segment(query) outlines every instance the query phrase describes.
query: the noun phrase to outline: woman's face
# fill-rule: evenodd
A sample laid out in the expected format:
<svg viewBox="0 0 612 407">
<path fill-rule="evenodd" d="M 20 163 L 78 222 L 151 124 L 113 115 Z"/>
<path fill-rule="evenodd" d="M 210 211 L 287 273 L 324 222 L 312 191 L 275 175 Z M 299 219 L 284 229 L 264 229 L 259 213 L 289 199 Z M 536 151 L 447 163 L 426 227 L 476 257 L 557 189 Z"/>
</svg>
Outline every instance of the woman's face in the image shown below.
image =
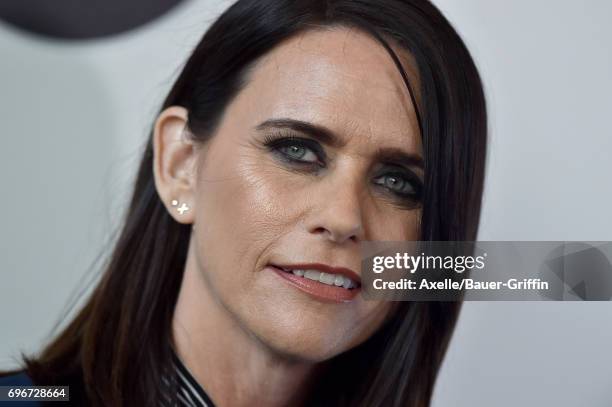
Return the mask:
<svg viewBox="0 0 612 407">
<path fill-rule="evenodd" d="M 198 152 L 196 179 L 192 200 L 194 229 L 189 253 L 202 280 L 205 294 L 213 297 L 242 328 L 275 351 L 310 361 L 322 361 L 345 351 L 364 341 L 378 329 L 391 308 L 389 303 L 363 300 L 358 288 L 344 288 L 360 282 L 360 242 L 367 240 L 416 240 L 420 212 L 418 208 L 423 175 L 419 160 L 422 150 L 416 117 L 408 92 L 389 54 L 372 38 L 356 30 L 336 28 L 304 33 L 281 44 L 260 60 L 250 75 L 248 83 L 227 108 L 215 134 Z M 277 268 L 311 270 L 306 277 Z M 335 267 L 353 270 L 344 274 Z"/>
</svg>

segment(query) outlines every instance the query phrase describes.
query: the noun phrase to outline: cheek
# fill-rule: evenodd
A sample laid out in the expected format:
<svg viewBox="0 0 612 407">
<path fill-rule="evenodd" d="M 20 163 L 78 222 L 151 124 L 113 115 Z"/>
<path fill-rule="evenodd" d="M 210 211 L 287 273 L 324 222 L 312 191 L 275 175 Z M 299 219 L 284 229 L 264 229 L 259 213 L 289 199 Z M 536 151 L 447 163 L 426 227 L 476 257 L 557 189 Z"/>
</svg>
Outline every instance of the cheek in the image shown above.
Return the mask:
<svg viewBox="0 0 612 407">
<path fill-rule="evenodd" d="M 412 203 L 408 206 L 402 206 L 401 202 L 394 202 L 388 199 L 376 195 L 376 190 L 372 195 L 365 208 L 367 215 L 364 220 L 368 234 L 365 240 L 386 241 L 411 241 L 419 239 L 419 232 L 422 214 L 422 208 Z"/>
<path fill-rule="evenodd" d="M 255 272 L 264 265 L 260 263 L 268 247 L 289 231 L 288 226 L 294 224 L 297 217 L 295 204 L 290 204 L 292 195 L 288 187 L 278 180 L 278 174 L 261 164 L 262 159 L 243 155 L 236 160 L 219 160 L 214 164 L 211 160 L 207 168 L 200 174 L 196 202 L 196 231 L 198 248 L 197 253 L 202 271 L 210 275 L 217 283 L 235 291 L 248 289 L 253 281 Z M 212 156 L 223 157 L 225 153 L 221 152 Z M 236 289 L 236 282 L 239 278 L 241 287 Z"/>
<path fill-rule="evenodd" d="M 420 209 L 403 210 L 393 209 L 393 213 L 380 217 L 379 225 L 381 232 L 379 235 L 384 237 L 372 240 L 407 241 L 419 240 L 419 232 L 422 210 Z"/>
</svg>

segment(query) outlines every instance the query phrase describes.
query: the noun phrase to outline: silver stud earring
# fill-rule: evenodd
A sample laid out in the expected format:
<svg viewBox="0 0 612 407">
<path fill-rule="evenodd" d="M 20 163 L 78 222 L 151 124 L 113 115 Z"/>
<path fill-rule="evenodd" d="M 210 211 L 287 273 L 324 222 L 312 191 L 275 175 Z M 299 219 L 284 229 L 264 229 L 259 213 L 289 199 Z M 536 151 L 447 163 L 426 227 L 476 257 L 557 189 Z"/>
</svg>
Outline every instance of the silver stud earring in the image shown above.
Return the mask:
<svg viewBox="0 0 612 407">
<path fill-rule="evenodd" d="M 187 211 L 190 209 L 189 206 L 184 203 L 181 203 L 180 207 L 179 205 L 178 207 L 179 203 L 176 199 L 171 201 L 171 205 L 174 207 L 176 207 L 177 211 L 182 215 Z"/>
</svg>

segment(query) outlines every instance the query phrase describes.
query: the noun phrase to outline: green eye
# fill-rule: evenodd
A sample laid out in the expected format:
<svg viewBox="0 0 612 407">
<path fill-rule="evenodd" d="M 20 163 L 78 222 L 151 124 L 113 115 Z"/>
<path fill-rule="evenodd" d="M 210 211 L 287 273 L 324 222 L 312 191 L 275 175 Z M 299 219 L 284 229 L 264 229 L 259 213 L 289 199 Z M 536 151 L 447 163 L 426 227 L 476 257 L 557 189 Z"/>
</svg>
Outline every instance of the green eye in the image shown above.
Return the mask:
<svg viewBox="0 0 612 407">
<path fill-rule="evenodd" d="M 291 136 L 284 136 L 281 134 L 272 134 L 264 136 L 263 145 L 279 160 L 289 166 L 301 171 L 312 170 L 315 172 L 324 167 L 327 160 L 325 152 L 318 142 L 306 138 Z"/>
<path fill-rule="evenodd" d="M 386 188 L 396 194 L 403 197 L 410 196 L 415 196 L 419 192 L 411 180 L 400 174 L 385 174 L 375 179 L 375 184 L 380 185 Z"/>
<path fill-rule="evenodd" d="M 279 151 L 284 154 L 287 158 L 298 161 L 314 163 L 318 161 L 318 157 L 313 151 L 306 147 L 298 144 L 293 144 L 279 147 Z"/>
</svg>

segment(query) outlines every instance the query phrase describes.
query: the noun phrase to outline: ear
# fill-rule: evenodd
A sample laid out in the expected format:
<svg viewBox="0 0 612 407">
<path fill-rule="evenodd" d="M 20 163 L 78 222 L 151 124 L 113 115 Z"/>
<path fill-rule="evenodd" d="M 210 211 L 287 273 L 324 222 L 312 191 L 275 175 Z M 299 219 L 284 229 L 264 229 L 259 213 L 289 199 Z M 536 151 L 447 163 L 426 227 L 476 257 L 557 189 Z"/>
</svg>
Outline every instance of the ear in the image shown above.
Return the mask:
<svg viewBox="0 0 612 407">
<path fill-rule="evenodd" d="M 190 224 L 194 222 L 195 205 L 194 196 L 196 177 L 196 151 L 193 140 L 189 136 L 188 130 L 186 125 L 188 114 L 185 108 L 178 106 L 171 106 L 162 111 L 155 122 L 153 138 L 153 147 L 154 151 L 153 166 L 155 185 L 159 195 L 172 217 L 179 223 Z"/>
</svg>

